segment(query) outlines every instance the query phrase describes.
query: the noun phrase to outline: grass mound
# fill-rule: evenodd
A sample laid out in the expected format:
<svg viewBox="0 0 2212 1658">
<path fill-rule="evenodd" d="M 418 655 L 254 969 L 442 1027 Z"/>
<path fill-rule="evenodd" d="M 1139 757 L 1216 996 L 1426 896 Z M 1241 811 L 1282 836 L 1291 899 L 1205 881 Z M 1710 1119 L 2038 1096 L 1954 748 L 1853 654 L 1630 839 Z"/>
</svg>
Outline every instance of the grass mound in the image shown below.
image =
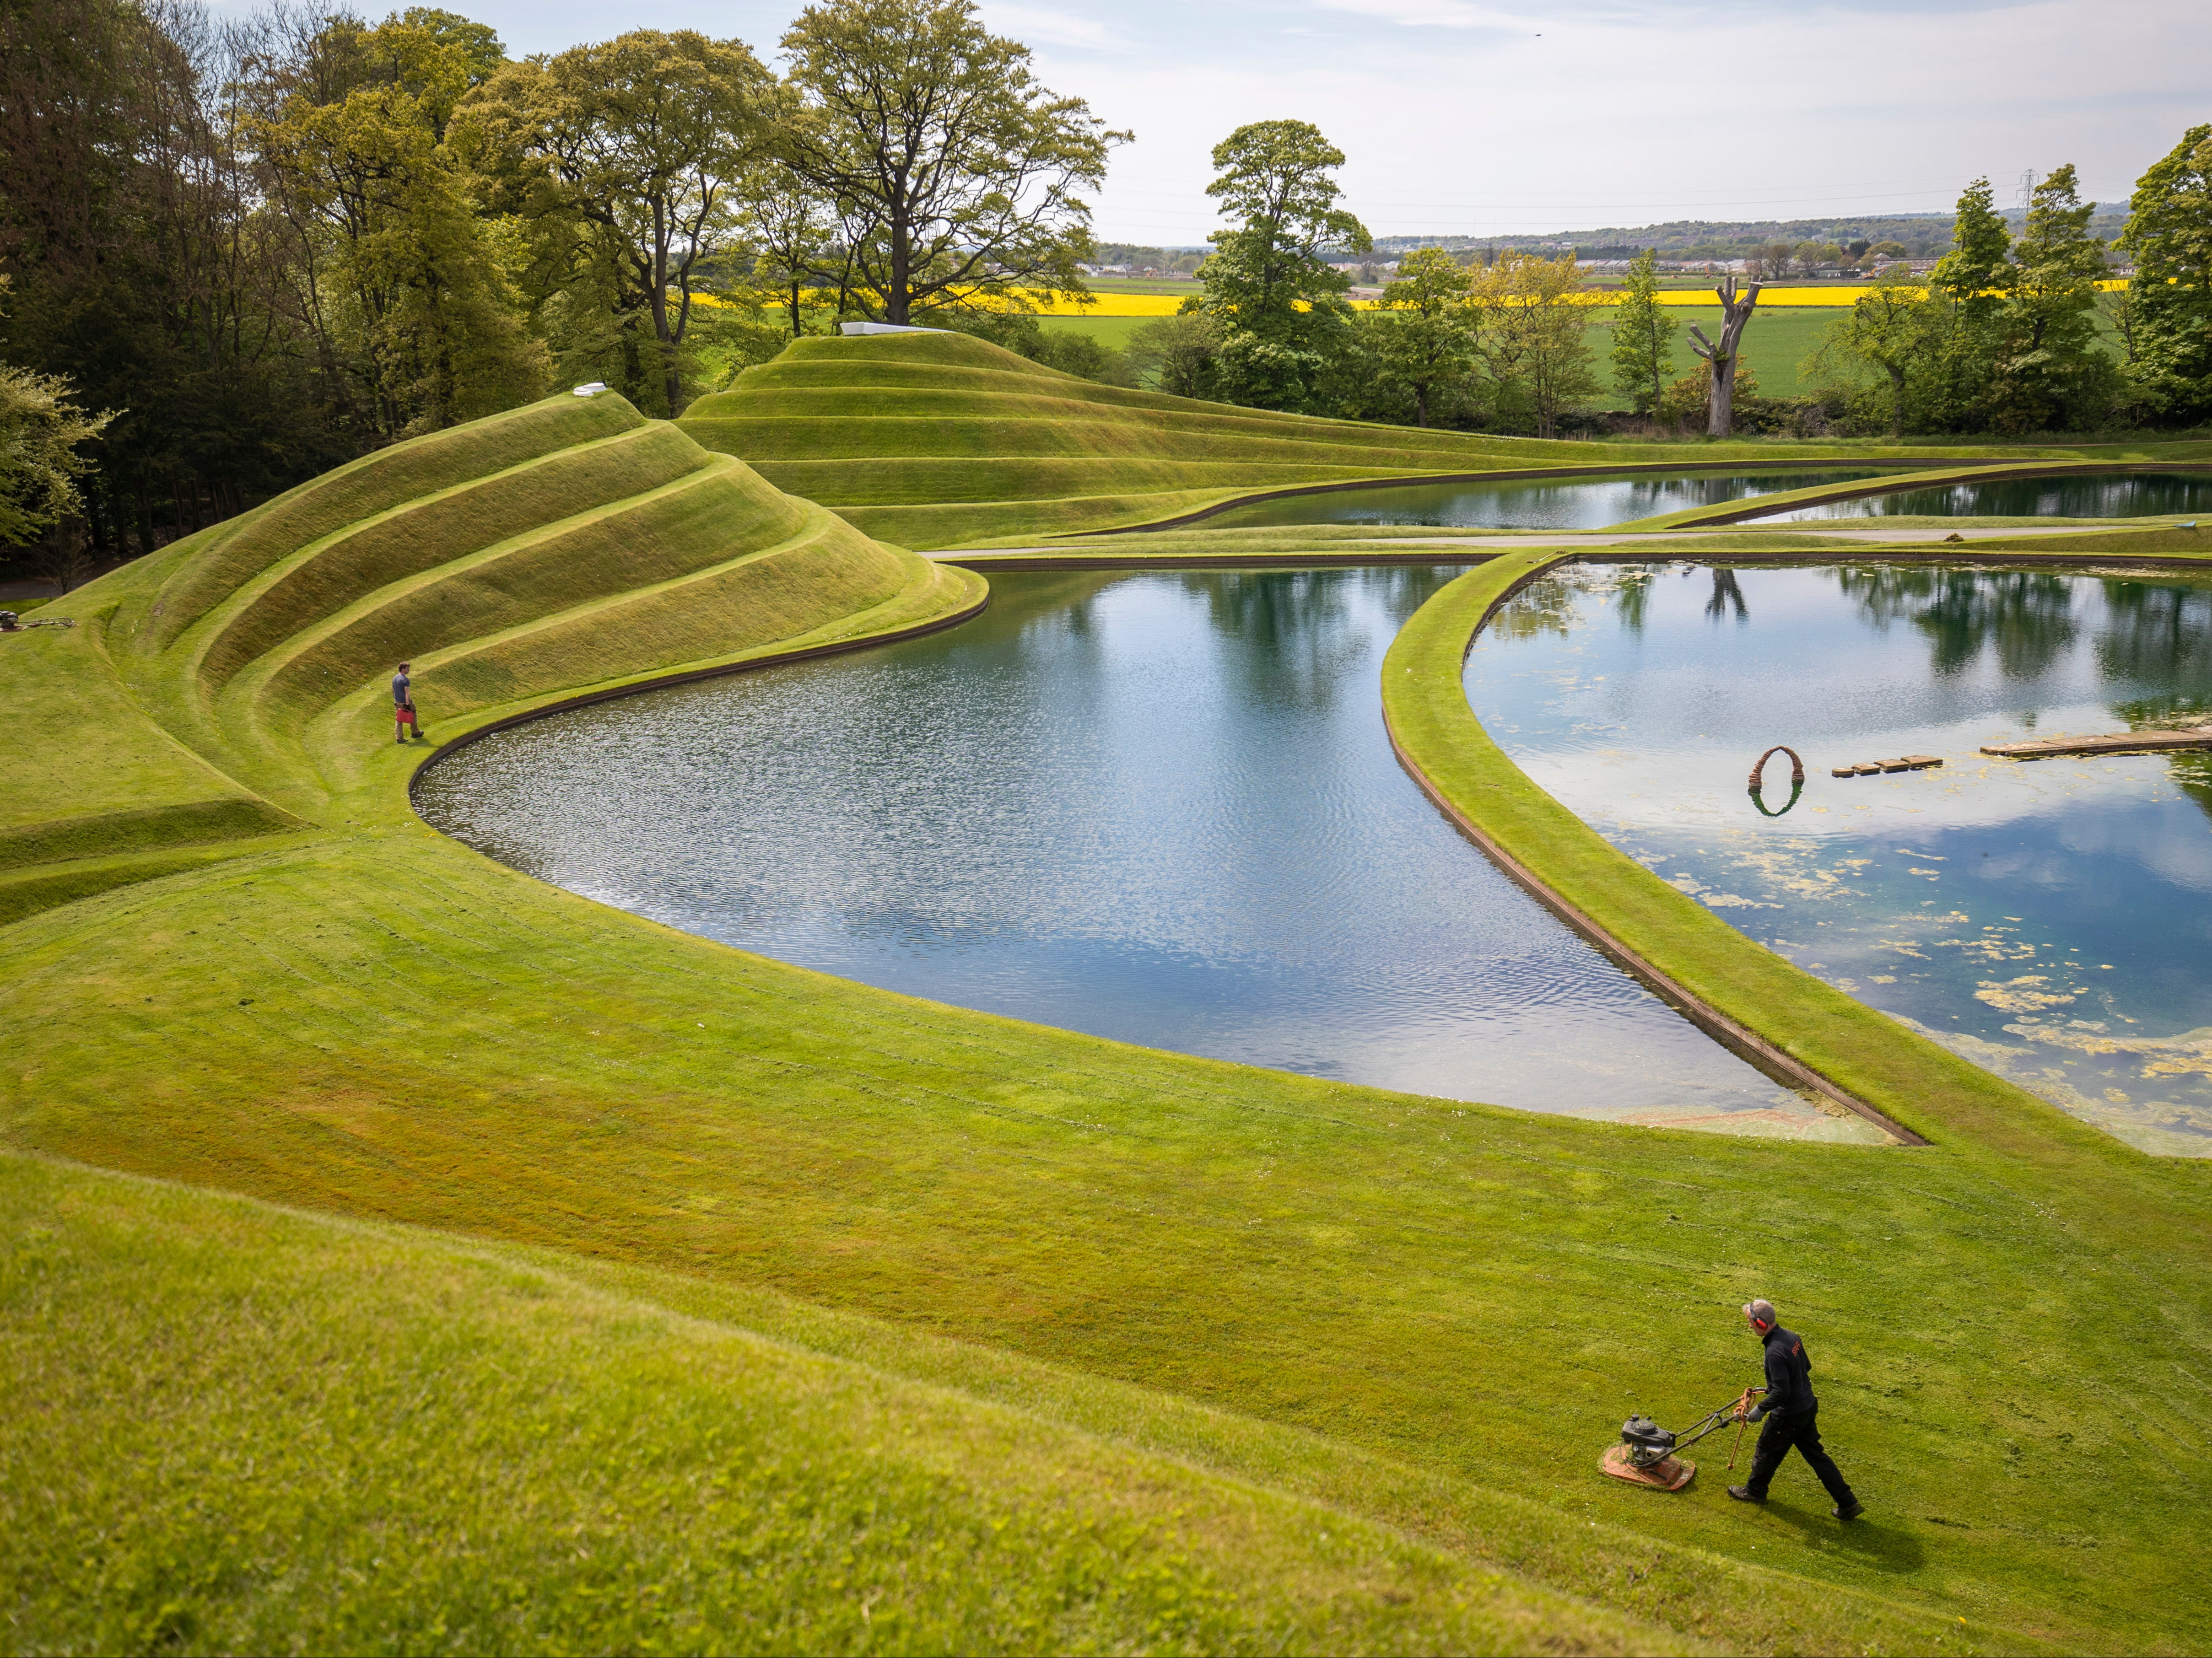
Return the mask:
<svg viewBox="0 0 2212 1658">
<path fill-rule="evenodd" d="M 617 396 L 551 399 L 379 452 L 82 590 L 62 606 L 79 625 L 11 635 L 0 650 L 0 692 L 35 715 L 22 724 L 28 785 L 0 801 L 0 918 L 258 848 L 270 836 L 325 831 L 345 821 L 333 792 L 366 775 L 364 756 L 391 743 L 386 680 L 399 659 L 413 659 L 418 707 L 447 723 L 507 701 L 734 659 L 796 640 L 817 644 L 915 624 L 975 601 L 981 583 L 871 540 L 822 507 L 781 494 L 737 460 L 705 452 L 671 425 L 647 421 Z M 409 762 L 381 754 L 387 773 Z"/>
<path fill-rule="evenodd" d="M 779 487 L 829 506 L 870 533 L 915 548 L 936 549 L 1158 522 L 1265 490 L 1362 480 L 1728 465 L 1746 459 L 1832 464 L 1838 459 L 1923 465 L 1942 450 L 1858 442 L 1620 444 L 1515 438 L 1379 426 L 1248 410 L 1094 384 L 1036 364 L 985 342 L 949 331 L 796 340 L 774 361 L 746 370 L 728 392 L 700 398 L 678 423 L 707 448 L 739 456 Z"/>
</svg>

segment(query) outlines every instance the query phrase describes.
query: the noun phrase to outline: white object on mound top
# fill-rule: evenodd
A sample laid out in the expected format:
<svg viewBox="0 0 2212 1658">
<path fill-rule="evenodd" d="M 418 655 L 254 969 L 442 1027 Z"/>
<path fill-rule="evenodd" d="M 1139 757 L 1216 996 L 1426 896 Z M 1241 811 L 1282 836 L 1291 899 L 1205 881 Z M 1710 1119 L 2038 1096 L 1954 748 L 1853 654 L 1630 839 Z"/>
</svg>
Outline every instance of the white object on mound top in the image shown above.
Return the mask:
<svg viewBox="0 0 2212 1658">
<path fill-rule="evenodd" d="M 947 331 L 903 325 L 895 325 L 870 321 L 847 321 L 840 324 L 841 332 L 847 336 L 870 335 L 915 331 L 932 332 Z"/>
<path fill-rule="evenodd" d="M 592 397 L 608 389 L 604 382 L 593 382 L 573 387 L 573 395 L 586 398 Z"/>
</svg>

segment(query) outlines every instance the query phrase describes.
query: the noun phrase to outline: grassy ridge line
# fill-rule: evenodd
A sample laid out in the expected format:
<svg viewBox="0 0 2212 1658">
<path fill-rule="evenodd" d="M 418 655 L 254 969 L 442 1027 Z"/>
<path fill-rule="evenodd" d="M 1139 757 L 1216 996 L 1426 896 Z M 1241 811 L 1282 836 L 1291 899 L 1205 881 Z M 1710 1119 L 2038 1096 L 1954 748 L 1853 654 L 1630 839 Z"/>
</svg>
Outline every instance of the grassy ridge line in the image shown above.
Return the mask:
<svg viewBox="0 0 2212 1658">
<path fill-rule="evenodd" d="M 209 817 L 232 823 L 272 808 L 148 719 L 120 683 L 102 647 L 106 610 L 115 602 L 90 587 L 70 597 L 75 628 L 30 629 L 0 640 L 0 702 L 11 711 L 9 785 L 0 792 L 0 842 L 46 857 L 95 855 L 144 843 L 145 831 L 167 812 L 175 826 L 204 839 Z M 27 860 L 0 854 L 0 864 Z"/>
<path fill-rule="evenodd" d="M 313 831 L 303 830 L 294 834 L 167 846 L 151 850 L 49 860 L 0 872 L 0 926 L 35 914 L 127 886 L 295 844 Z"/>
<path fill-rule="evenodd" d="M 90 900 L 10 928 L 0 1015 L 0 1131 L 9 1141 L 360 1213 L 403 1217 L 826 1302 L 1191 1397 L 1554 1509 L 1570 1527 L 1615 1519 L 1759 1576 L 1777 1622 L 1746 1626 L 1777 1649 L 1863 1646 L 1866 1597 L 1910 1601 L 1921 1648 L 1961 1611 L 2085 1645 L 2179 1646 L 2203 1613 L 2201 1419 L 2166 1368 L 2204 1346 L 2203 1195 L 2159 1168 L 2078 1160 L 2050 1177 L 1960 1143 L 1940 1156 L 1734 1145 L 1449 1105 L 1157 1054 L 892 997 L 740 955 L 552 892 L 434 837 L 405 813 L 407 756 L 386 740 L 359 749 L 336 720 L 310 736 L 319 759 L 355 768 L 325 799 L 332 834 Z M 1729 1302 L 1778 1291 L 1822 1333 L 1830 1404 L 1850 1413 L 1853 1475 L 1881 1497 L 1881 1520 L 1840 1537 L 1790 1494 L 1750 1516 L 1705 1485 L 1665 1503 L 1598 1480 L 1592 1455 L 1632 1404 L 1674 1418 L 1747 1362 Z M 1561 1556 L 1562 1588 L 1610 1599 L 1635 1593 L 1630 1564 Z M 2018 1446 L 2069 1534 L 2021 1525 Z M 2099 1542 L 2131 1561 L 2122 1582 L 2086 1547 Z M 2123 1488 L 2103 1475 L 2119 1455 L 2140 1470 Z M 143 592 L 103 589 L 134 614 Z"/>
<path fill-rule="evenodd" d="M 1384 659 L 1385 720 L 1401 756 L 1422 781 L 1556 896 L 1723 1016 L 1887 1116 L 1939 1145 L 1962 1133 L 2012 1158 L 2055 1168 L 2075 1158 L 2128 1159 L 2139 1155 L 1776 956 L 1617 849 L 1530 780 L 1484 732 L 1465 697 L 1463 662 L 1482 623 L 1514 591 L 1575 554 L 1541 549 L 1503 555 L 1435 594 L 1404 628 Z M 2001 550 L 1984 542 L 1975 549 L 1983 557 Z"/>
<path fill-rule="evenodd" d="M 789 544 L 807 519 L 799 504 L 732 484 L 741 468 L 720 457 L 640 495 L 599 503 L 517 536 L 501 538 L 384 586 L 291 635 L 228 687 L 247 724 L 303 720 L 342 691 L 381 676 L 400 657 L 430 659 L 472 641 L 544 620 L 549 602 L 568 608 L 600 603 L 744 557 L 758 557 Z"/>
<path fill-rule="evenodd" d="M 517 1254 L 0 1154 L 0 1227 L 15 1243 L 0 1270 L 0 1370 L 10 1396 L 42 1401 L 0 1428 L 0 1523 L 15 1541 L 0 1565 L 0 1600 L 18 1650 L 830 1650 L 1683 1652 L 1695 1648 L 1664 1630 L 1465 1562 L 1352 1515 L 1228 1479 L 1008 1408 L 599 1287 Z"/>
<path fill-rule="evenodd" d="M 1740 465 L 1928 464 L 1933 459 L 2148 458 L 2190 445 L 1947 446 L 1847 441 L 1619 443 L 1498 437 L 1238 410 L 1083 381 L 962 335 L 922 334 L 796 341 L 773 362 L 746 370 L 729 391 L 699 399 L 678 423 L 707 447 L 741 455 L 781 488 L 832 507 L 874 537 L 932 550 L 992 540 L 1135 528 L 1255 495 L 1254 486 L 1553 471 L 1571 467 L 1610 471 Z"/>
<path fill-rule="evenodd" d="M 178 575 L 152 601 L 143 641 L 147 651 L 164 650 L 221 600 L 284 557 L 347 525 L 404 503 L 593 438 L 611 435 L 644 424 L 644 418 L 620 398 L 604 395 L 590 399 L 560 395 L 459 427 L 395 444 L 327 472 L 234 519 L 186 539 L 191 557 L 172 561 Z"/>
<path fill-rule="evenodd" d="M 720 948 L 550 890 L 432 835 L 404 811 L 405 752 L 373 743 L 333 810 L 359 829 L 94 899 L 12 928 L 0 1023 L 0 1132 L 10 1143 L 320 1206 L 438 1225 L 800 1297 L 1190 1398 L 1413 1467 L 1428 1487 L 1478 1487 L 1453 1520 L 1563 1590 L 1630 1605 L 1643 1564 L 1487 1531 L 1516 1497 L 1590 1533 L 1618 1523 L 1758 1576 L 1715 1604 L 1756 1608 L 1743 1643 L 1783 1650 L 1929 1647 L 1936 1631 L 1873 1639 L 1869 1595 L 1911 1621 L 1972 1615 L 2011 1630 L 2002 1643 L 2173 1648 L 2205 1608 L 2201 1552 L 2185 1519 L 2207 1499 L 2190 1436 L 2202 1426 L 2163 1366 L 2203 1345 L 2204 1206 L 2144 1163 L 2075 1162 L 2051 1178 L 1960 1143 L 1941 1156 L 1729 1143 L 1417 1099 L 1143 1050 L 891 996 Z M 1599 1479 L 1591 1461 L 1630 1407 L 1682 1417 L 1747 1364 L 1732 1302 L 1778 1292 L 1822 1334 L 1826 1397 L 1851 1425 L 1850 1467 L 1882 1517 L 1842 1537 L 1790 1492 L 1750 1516 L 1706 1483 L 1664 1503 Z M 1334 1487 L 1358 1511 L 1388 1521 L 1413 1488 L 1346 1479 Z M 2017 1524 L 2019 1446 L 2063 1535 Z M 2097 1543 L 2142 1563 L 2124 1587 L 2100 1570 Z M 2103 1476 L 2118 1455 L 2142 1471 L 2124 1490 Z"/>
<path fill-rule="evenodd" d="M 702 468 L 705 457 L 671 427 L 643 425 L 530 458 L 514 465 L 399 504 L 314 541 L 240 589 L 215 612 L 227 617 L 219 632 L 212 633 L 199 671 L 216 685 L 299 629 L 407 576 L 428 570 L 471 550 L 508 540 L 573 516 L 579 499 L 609 502 L 646 495 Z"/>
</svg>

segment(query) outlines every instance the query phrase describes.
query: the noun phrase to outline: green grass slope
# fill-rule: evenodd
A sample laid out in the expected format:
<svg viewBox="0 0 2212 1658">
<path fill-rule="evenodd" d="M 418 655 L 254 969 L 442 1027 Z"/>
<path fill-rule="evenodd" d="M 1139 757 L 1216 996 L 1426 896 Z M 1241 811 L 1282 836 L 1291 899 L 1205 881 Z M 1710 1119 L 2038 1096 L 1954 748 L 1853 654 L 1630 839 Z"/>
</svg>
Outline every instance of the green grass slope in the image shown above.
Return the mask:
<svg viewBox="0 0 2212 1658">
<path fill-rule="evenodd" d="M 961 334 L 921 333 L 796 340 L 774 361 L 746 370 L 729 391 L 700 398 L 678 423 L 705 447 L 740 457 L 780 488 L 830 507 L 871 534 L 925 550 L 1125 526 L 1187 514 L 1259 491 L 1373 478 L 1731 464 L 1736 460 L 1925 464 L 1929 454 L 2081 457 L 2071 449 L 1947 449 L 1871 443 L 1621 444 L 1543 440 L 1386 427 L 1241 409 L 1085 382 Z"/>
<path fill-rule="evenodd" d="M 2191 1650 L 2212 1608 L 2203 1377 L 2212 1375 L 2212 1185 L 2203 1167 L 2148 1158 L 1938 1067 L 1910 1083 L 1926 1151 L 1721 1139 L 1460 1105 L 1136 1048 L 895 996 L 719 947 L 545 887 L 430 832 L 407 804 L 415 751 L 390 740 L 376 615 L 414 617 L 422 703 L 437 736 L 676 668 L 770 659 L 939 622 L 976 599 L 975 580 L 869 542 L 842 520 L 703 453 L 675 478 L 605 473 L 514 531 L 441 504 L 569 449 L 598 470 L 635 416 L 583 399 L 503 418 L 410 446 L 273 504 L 295 539 L 243 521 L 100 580 L 74 598 L 86 717 L 117 726 L 99 776 L 56 780 L 17 827 L 131 808 L 112 768 L 144 768 L 150 807 L 251 799 L 304 829 L 84 855 L 76 866 L 171 859 L 20 914 L 0 932 L 0 1139 L 11 1148 L 319 1211 L 320 1220 L 18 1160 L 0 1178 L 9 1395 L 0 1499 L 41 1519 L 0 1563 L 21 1646 L 1130 1647 L 1948 1651 Z M 1769 1293 L 1814 1340 L 1829 1439 L 1874 1512 L 1844 1530 L 1799 1468 L 1756 1513 L 1727 1501 L 1720 1462 L 1668 1499 L 1601 1479 L 1595 1459 L 1632 1408 L 1682 1422 L 1755 1373 L 1735 1303 Z M 362 557 L 351 529 L 421 502 L 439 552 Z M 9 689 L 36 700 L 40 658 L 11 653 L 38 634 L 0 641 Z M 333 1225 L 328 1218 L 438 1229 L 443 1240 Z"/>
<path fill-rule="evenodd" d="M 781 494 L 742 465 L 605 395 L 558 398 L 376 452 L 79 592 L 64 607 L 80 625 L 12 635 L 0 652 L 0 691 L 43 714 L 25 726 L 32 780 L 0 804 L 0 916 L 176 866 L 203 862 L 210 844 L 331 829 L 345 821 L 326 773 L 358 780 L 367 752 L 391 738 L 385 684 L 398 659 L 413 659 L 418 706 L 445 725 L 496 705 L 745 658 L 762 650 L 898 630 L 978 602 L 981 583 L 872 541 L 822 507 Z M 386 774 L 404 770 L 405 756 L 382 755 Z"/>
<path fill-rule="evenodd" d="M 0 1155 L 0 1229 L 16 1244 L 0 1262 L 0 1372 L 11 1399 L 37 1401 L 37 1431 L 0 1430 L 0 1599 L 14 1651 L 1277 1651 L 1291 1637 L 1303 1650 L 1690 1650 L 1659 1627 L 1544 1590 L 1312 1501 L 1267 1491 L 938 1382 L 923 1382 L 562 1270 L 527 1255 Z"/>
</svg>

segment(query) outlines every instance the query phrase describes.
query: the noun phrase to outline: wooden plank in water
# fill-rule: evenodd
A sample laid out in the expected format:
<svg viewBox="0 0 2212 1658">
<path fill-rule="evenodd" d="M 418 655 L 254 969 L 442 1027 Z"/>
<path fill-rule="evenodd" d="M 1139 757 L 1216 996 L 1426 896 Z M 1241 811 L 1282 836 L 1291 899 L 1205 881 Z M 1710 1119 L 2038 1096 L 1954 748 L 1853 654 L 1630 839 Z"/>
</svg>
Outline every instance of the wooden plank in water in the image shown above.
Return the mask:
<svg viewBox="0 0 2212 1658">
<path fill-rule="evenodd" d="M 1981 753 L 2020 760 L 2070 755 L 2157 751 L 2212 747 L 2212 725 L 2179 731 L 2144 731 L 1982 746 Z"/>
</svg>

